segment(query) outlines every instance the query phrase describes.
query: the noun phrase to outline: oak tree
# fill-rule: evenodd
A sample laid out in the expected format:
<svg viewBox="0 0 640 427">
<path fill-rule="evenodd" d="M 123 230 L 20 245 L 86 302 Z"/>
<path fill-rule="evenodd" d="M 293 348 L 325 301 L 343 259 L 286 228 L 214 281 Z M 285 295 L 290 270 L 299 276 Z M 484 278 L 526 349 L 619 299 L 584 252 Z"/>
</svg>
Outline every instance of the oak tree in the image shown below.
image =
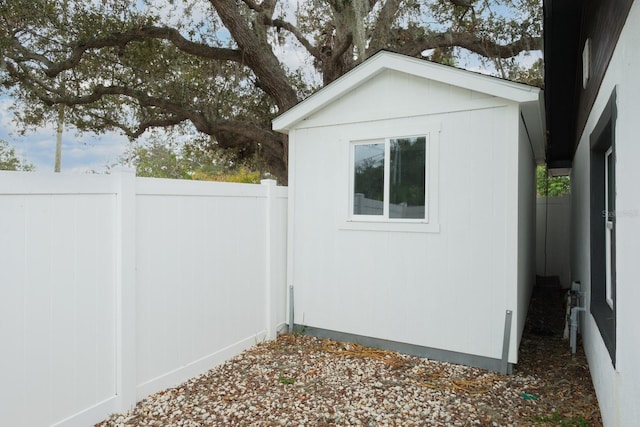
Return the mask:
<svg viewBox="0 0 640 427">
<path fill-rule="evenodd" d="M 499 64 L 522 53 L 542 49 L 540 0 L 275 0 L 0 0 L 0 76 L 3 87 L 16 99 L 15 112 L 20 123 L 36 126 L 54 118 L 59 105 L 65 106 L 65 121 L 82 131 L 102 132 L 117 128 L 133 139 L 156 127 L 179 133 L 194 133 L 205 137 L 210 149 L 231 149 L 239 159 L 259 157 L 279 180 L 286 183 L 287 161 L 287 139 L 271 130 L 271 119 L 287 110 L 321 86 L 331 82 L 382 48 L 421 58 L 427 51 L 433 59 L 452 63 L 463 55 L 476 55 Z"/>
</svg>

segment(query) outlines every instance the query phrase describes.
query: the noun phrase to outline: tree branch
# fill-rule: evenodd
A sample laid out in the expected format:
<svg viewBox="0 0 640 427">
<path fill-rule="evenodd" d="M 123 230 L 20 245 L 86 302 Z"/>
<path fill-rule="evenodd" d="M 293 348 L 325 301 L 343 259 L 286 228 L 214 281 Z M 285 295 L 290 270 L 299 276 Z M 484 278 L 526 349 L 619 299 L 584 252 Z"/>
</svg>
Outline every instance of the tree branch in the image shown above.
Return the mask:
<svg viewBox="0 0 640 427">
<path fill-rule="evenodd" d="M 68 106 L 76 106 L 91 105 L 108 96 L 118 95 L 127 97 L 136 101 L 141 108 L 158 109 L 169 115 L 153 117 L 141 120 L 134 128 L 113 119 L 89 111 L 84 113 L 102 122 L 104 125 L 122 130 L 129 137 L 134 139 L 140 136 L 147 130 L 153 127 L 170 127 L 189 120 L 199 132 L 214 136 L 222 147 L 229 148 L 260 144 L 268 155 L 270 164 L 279 170 L 281 179 L 287 175 L 284 166 L 285 152 L 282 143 L 281 136 L 268 129 L 243 121 L 217 121 L 209 119 L 202 113 L 197 112 L 185 107 L 185 103 L 173 102 L 166 98 L 150 96 L 145 91 L 117 85 L 109 86 L 98 85 L 85 95 L 75 97 L 61 91 L 32 76 L 27 76 L 13 65 L 9 63 L 7 69 L 12 76 L 32 88 L 31 92 L 47 105 L 62 104 Z"/>
<path fill-rule="evenodd" d="M 268 162 L 274 170 L 271 171 L 278 176 L 281 181 L 286 184 L 286 154 L 285 147 L 283 143 L 283 135 L 276 134 L 275 132 L 249 124 L 245 122 L 233 121 L 216 122 L 215 130 L 213 135 L 220 146 L 224 148 L 230 148 L 241 147 L 248 144 L 254 144 L 258 142 L 263 150 Z"/>
<path fill-rule="evenodd" d="M 272 19 L 265 16 L 263 19 L 265 25 L 273 26 L 278 30 L 283 29 L 289 31 L 305 48 L 309 53 L 311 55 L 317 59 L 321 59 L 321 51 L 317 47 L 313 46 L 309 40 L 299 31 L 297 27 L 290 23 L 280 19 Z"/>
<path fill-rule="evenodd" d="M 19 63 L 26 62 L 32 60 L 40 63 L 47 67 L 51 67 L 55 64 L 46 57 L 46 56 L 33 52 L 29 50 L 18 42 L 17 38 L 13 37 L 10 42 L 12 47 L 18 52 L 19 52 L 20 56 L 13 59 Z"/>
<path fill-rule="evenodd" d="M 449 2 L 456 6 L 460 7 L 469 8 L 473 7 L 474 0 L 449 0 Z"/>
<path fill-rule="evenodd" d="M 183 103 L 172 102 L 165 98 L 153 97 L 144 92 L 127 87 L 114 85 L 110 86 L 96 85 L 89 94 L 81 96 L 73 97 L 64 94 L 49 87 L 46 94 L 39 91 L 34 91 L 35 95 L 43 102 L 50 105 L 59 104 L 70 106 L 90 105 L 100 100 L 106 96 L 115 95 L 125 96 L 135 100 L 142 107 L 155 107 L 172 114 L 172 118 L 158 119 L 164 121 L 169 120 L 173 122 L 168 124 L 177 124 L 183 121 L 188 120 L 193 123 L 197 130 L 206 134 L 213 135 L 213 130 L 210 121 L 201 113 L 196 112 L 185 107 Z M 146 129 L 154 125 L 148 121 L 146 126 L 143 122 L 139 125 Z M 50 94 L 56 95 L 55 97 Z"/>
<path fill-rule="evenodd" d="M 43 59 L 42 55 L 36 55 L 41 58 L 40 62 L 47 67 L 45 74 L 49 77 L 54 77 L 63 71 L 70 69 L 78 65 L 84 55 L 88 50 L 109 47 L 123 47 L 132 42 L 153 39 L 160 39 L 169 41 L 177 48 L 183 52 L 203 58 L 241 62 L 243 57 L 240 51 L 233 49 L 212 47 L 204 44 L 191 41 L 183 37 L 177 30 L 167 27 L 144 26 L 119 33 L 112 33 L 107 36 L 79 42 L 72 48 L 70 56 L 65 60 L 56 63 Z M 27 51 L 22 45 L 21 49 Z"/>
<path fill-rule="evenodd" d="M 246 22 L 234 0 L 209 0 L 227 29 L 228 29 L 243 54 L 243 61 L 254 73 L 258 77 L 261 86 L 274 100 L 282 112 L 286 111 L 298 102 L 297 94 L 277 58 L 268 44 L 264 34 L 258 35 Z"/>
<path fill-rule="evenodd" d="M 162 119 L 163 118 L 152 119 L 140 122 L 134 131 L 126 132 L 128 136 L 132 139 L 136 139 L 149 129 L 152 128 L 159 128 L 157 127 L 166 128 L 171 127 L 179 124 L 187 120 L 187 118 L 183 116 L 176 115 L 171 117 Z"/>
<path fill-rule="evenodd" d="M 97 114 L 92 111 L 83 113 L 96 121 L 102 123 L 107 127 L 120 129 L 126 136 L 133 140 L 139 137 L 147 130 L 154 127 L 169 127 L 177 125 L 187 120 L 185 117 L 177 116 L 161 119 L 161 118 L 142 121 L 135 127 L 131 127 L 103 115 Z"/>
<path fill-rule="evenodd" d="M 515 56 L 521 52 L 531 50 L 542 49 L 542 37 L 538 36 L 523 36 L 519 39 L 507 44 L 501 44 L 489 39 L 479 37 L 473 34 L 458 32 L 447 32 L 432 35 L 424 38 L 419 38 L 413 39 L 410 34 L 405 35 L 399 34 L 398 40 L 406 40 L 397 47 L 401 52 L 413 56 L 419 56 L 422 51 L 429 49 L 447 47 L 461 47 L 473 52 L 487 57 L 500 58 L 507 58 Z"/>
<path fill-rule="evenodd" d="M 272 131 L 244 122 L 230 120 L 215 123 L 215 129 L 214 134 L 222 145 L 229 147 L 237 147 L 243 145 L 245 141 L 258 141 L 261 143 L 270 145 L 273 147 L 278 146 L 277 150 L 279 155 L 283 155 L 282 148 L 279 144 L 280 140 L 277 134 Z"/>
<path fill-rule="evenodd" d="M 246 4 L 250 9 L 255 11 L 258 12 L 262 12 L 264 9 L 262 5 L 252 0 L 242 0 L 242 2 Z"/>
<path fill-rule="evenodd" d="M 394 18 L 398 11 L 402 0 L 387 0 L 382 7 L 379 13 L 370 38 L 369 51 L 374 53 L 388 45 L 389 37 L 391 33 L 391 28 L 394 22 Z"/>
</svg>

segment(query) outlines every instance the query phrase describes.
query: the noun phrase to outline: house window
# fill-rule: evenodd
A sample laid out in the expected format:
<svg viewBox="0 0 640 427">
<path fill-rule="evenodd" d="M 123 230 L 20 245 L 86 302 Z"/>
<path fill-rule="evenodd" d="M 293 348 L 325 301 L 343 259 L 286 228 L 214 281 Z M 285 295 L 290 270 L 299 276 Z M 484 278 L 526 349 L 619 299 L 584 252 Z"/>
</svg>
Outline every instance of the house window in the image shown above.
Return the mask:
<svg viewBox="0 0 640 427">
<path fill-rule="evenodd" d="M 614 266 L 613 262 L 615 253 L 615 249 L 613 245 L 614 241 L 615 196 L 614 177 L 615 167 L 612 146 L 605 153 L 604 165 L 605 169 L 604 179 L 605 177 L 605 225 L 604 229 L 605 235 L 605 275 L 606 301 L 610 308 L 613 309 L 613 294 L 612 290 L 614 286 Z"/>
<path fill-rule="evenodd" d="M 590 137 L 591 147 L 590 173 L 591 199 L 590 225 L 591 281 L 591 311 L 604 342 L 615 366 L 616 338 L 616 262 L 615 169 L 615 143 L 616 97 L 614 91 Z"/>
<path fill-rule="evenodd" d="M 352 174 L 353 182 L 351 195 L 352 217 L 357 218 L 376 220 L 407 221 L 427 221 L 427 191 L 426 172 L 428 145 L 428 135 L 369 141 L 352 142 Z"/>
</svg>

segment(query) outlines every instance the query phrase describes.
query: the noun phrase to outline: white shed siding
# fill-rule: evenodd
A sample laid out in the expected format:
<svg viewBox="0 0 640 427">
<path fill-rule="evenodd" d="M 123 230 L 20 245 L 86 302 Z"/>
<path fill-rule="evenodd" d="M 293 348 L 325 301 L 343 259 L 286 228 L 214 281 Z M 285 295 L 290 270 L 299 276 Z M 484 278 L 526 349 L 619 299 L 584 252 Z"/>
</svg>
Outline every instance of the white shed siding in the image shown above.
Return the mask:
<svg viewBox="0 0 640 427">
<path fill-rule="evenodd" d="M 519 344 L 526 320 L 527 311 L 535 282 L 536 274 L 535 268 L 536 240 L 536 164 L 534 160 L 532 147 L 527 130 L 522 120 L 519 120 L 518 169 L 518 234 L 517 238 L 518 250 L 518 290 L 517 303 L 518 311 L 516 319 L 517 333 L 516 340 L 512 342 Z"/>
<path fill-rule="evenodd" d="M 385 70 L 372 79 L 368 80 L 326 107 L 314 114 L 298 126 L 301 127 L 332 126 L 339 124 L 358 122 L 368 122 L 387 119 L 391 117 L 409 117 L 475 108 L 474 104 L 469 103 L 474 100 L 484 100 L 494 98 L 489 95 L 392 70 Z M 478 101 L 480 105 L 487 106 L 486 101 Z"/>
<path fill-rule="evenodd" d="M 640 418 L 640 408 L 637 403 L 640 395 L 640 369 L 637 364 L 640 357 L 640 334 L 637 324 L 638 304 L 640 300 L 640 288 L 637 281 L 640 276 L 640 264 L 637 259 L 640 252 L 640 200 L 638 188 L 640 181 L 640 150 L 637 121 L 639 112 L 640 84 L 637 78 L 637 71 L 640 67 L 640 33 L 636 30 L 640 24 L 640 3 L 634 2 L 615 50 L 583 133 L 574 159 L 572 177 L 572 270 L 573 280 L 580 280 L 586 292 L 587 305 L 590 298 L 590 245 L 589 212 L 590 206 L 589 191 L 589 138 L 612 92 L 616 88 L 617 102 L 616 141 L 616 281 L 617 285 L 616 306 L 616 367 L 614 368 L 597 326 L 588 309 L 582 329 L 584 345 L 605 426 L 635 426 Z"/>
<path fill-rule="evenodd" d="M 290 238 L 290 283 L 295 286 L 295 323 L 349 333 L 494 358 L 501 358 L 505 310 L 518 311 L 517 293 L 518 181 L 518 108 L 515 103 L 491 97 L 484 98 L 470 91 L 392 72 L 387 72 L 349 93 L 338 102 L 313 115 L 290 133 L 292 166 L 290 170 L 291 211 Z M 348 222 L 349 204 L 349 145 L 352 140 L 417 134 L 430 131 L 440 133 L 430 148 L 430 169 L 435 172 L 429 188 L 430 224 L 436 217 L 438 227 L 427 232 L 401 232 L 353 230 Z M 517 362 L 516 342 L 512 340 L 510 363 Z M 455 111 L 446 111 L 452 103 L 457 105 Z M 376 116 L 376 121 L 358 122 Z"/>
</svg>

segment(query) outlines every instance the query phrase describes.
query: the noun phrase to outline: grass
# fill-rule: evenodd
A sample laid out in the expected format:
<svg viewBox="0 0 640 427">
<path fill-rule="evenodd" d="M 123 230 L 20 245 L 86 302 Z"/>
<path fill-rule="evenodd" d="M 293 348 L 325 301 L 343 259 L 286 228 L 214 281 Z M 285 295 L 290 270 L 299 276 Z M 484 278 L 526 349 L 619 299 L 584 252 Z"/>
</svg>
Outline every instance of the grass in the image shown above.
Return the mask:
<svg viewBox="0 0 640 427">
<path fill-rule="evenodd" d="M 581 415 L 571 417 L 563 415 L 557 412 L 553 412 L 551 416 L 543 416 L 536 419 L 536 423 L 545 423 L 562 427 L 588 427 L 592 424 Z"/>
<path fill-rule="evenodd" d="M 285 385 L 291 385 L 293 384 L 298 380 L 294 377 L 285 377 L 284 375 L 280 374 L 279 379 L 280 383 L 284 384 Z"/>
</svg>

